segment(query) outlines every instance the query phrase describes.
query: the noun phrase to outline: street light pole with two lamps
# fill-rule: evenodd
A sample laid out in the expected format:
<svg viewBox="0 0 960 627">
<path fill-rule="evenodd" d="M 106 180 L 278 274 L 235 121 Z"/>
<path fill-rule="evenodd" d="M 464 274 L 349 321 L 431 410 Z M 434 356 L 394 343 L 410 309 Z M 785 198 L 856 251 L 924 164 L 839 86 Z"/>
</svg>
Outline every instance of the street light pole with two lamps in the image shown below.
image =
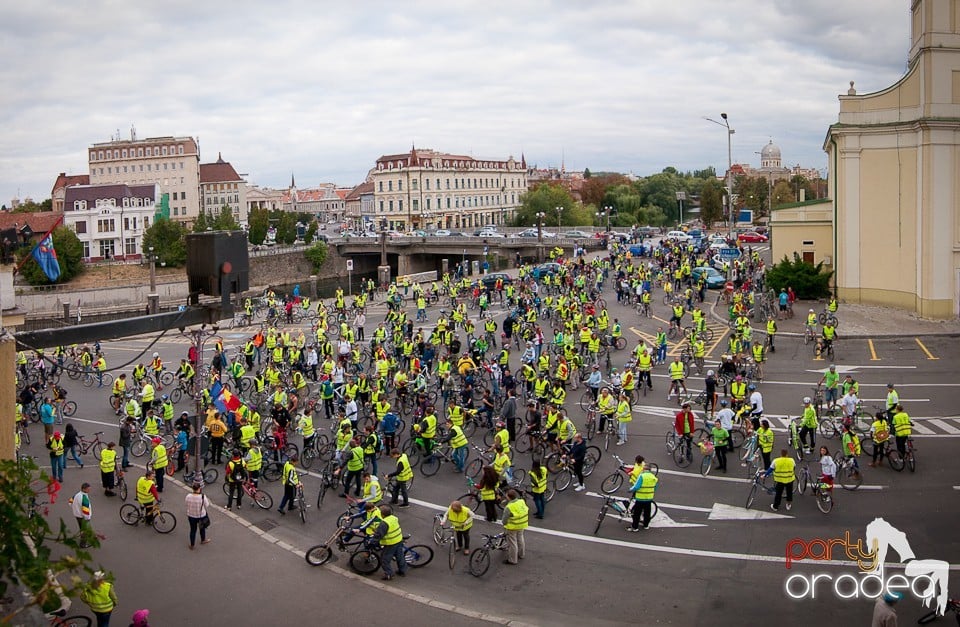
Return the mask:
<svg viewBox="0 0 960 627">
<path fill-rule="evenodd" d="M 543 262 L 543 220 L 546 215 L 544 212 L 538 212 L 534 215 L 537 219 L 538 255 L 539 262 Z"/>
<path fill-rule="evenodd" d="M 734 226 L 732 182 L 732 136 L 736 131 L 730 127 L 727 114 L 723 112 L 720 114 L 723 121 L 721 122 L 708 117 L 702 117 L 706 120 L 718 125 L 725 127 L 727 131 L 728 155 L 728 169 L 726 174 L 727 200 L 727 215 L 730 235 L 732 238 Z"/>
</svg>

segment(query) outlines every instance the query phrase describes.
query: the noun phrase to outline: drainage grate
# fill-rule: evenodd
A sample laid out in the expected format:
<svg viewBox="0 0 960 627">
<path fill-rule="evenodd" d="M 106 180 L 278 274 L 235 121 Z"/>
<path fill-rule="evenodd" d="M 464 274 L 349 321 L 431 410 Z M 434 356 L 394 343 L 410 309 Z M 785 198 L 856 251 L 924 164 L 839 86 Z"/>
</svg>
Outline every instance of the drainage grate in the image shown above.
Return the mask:
<svg viewBox="0 0 960 627">
<path fill-rule="evenodd" d="M 278 523 L 271 519 L 265 519 L 255 524 L 255 526 L 266 532 L 270 531 L 278 526 Z"/>
</svg>

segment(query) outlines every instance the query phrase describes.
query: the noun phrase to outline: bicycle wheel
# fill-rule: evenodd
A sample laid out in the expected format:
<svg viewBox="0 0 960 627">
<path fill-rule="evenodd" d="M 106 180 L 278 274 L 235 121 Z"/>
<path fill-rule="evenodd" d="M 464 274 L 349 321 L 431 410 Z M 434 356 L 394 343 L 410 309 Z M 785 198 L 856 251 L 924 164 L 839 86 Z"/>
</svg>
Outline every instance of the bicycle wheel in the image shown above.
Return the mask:
<svg viewBox="0 0 960 627">
<path fill-rule="evenodd" d="M 74 415 L 77 409 L 77 404 L 73 401 L 67 401 L 63 403 L 61 410 L 64 416 L 71 417 Z"/>
<path fill-rule="evenodd" d="M 280 464 L 277 462 L 270 462 L 264 464 L 261 471 L 261 476 L 266 480 L 272 482 L 279 480 L 282 470 Z"/>
<path fill-rule="evenodd" d="M 489 550 L 485 548 L 477 549 L 471 554 L 469 562 L 469 572 L 475 577 L 481 577 L 488 571 L 490 564 Z"/>
<path fill-rule="evenodd" d="M 592 535 L 597 535 L 606 515 L 607 507 L 606 502 L 602 507 L 597 517 L 596 524 Z"/>
<path fill-rule="evenodd" d="M 588 446 L 584 460 L 583 475 L 586 477 L 592 474 L 602 457 L 602 454 L 599 448 L 595 446 Z"/>
<path fill-rule="evenodd" d="M 439 455 L 434 455 L 423 460 L 420 465 L 420 470 L 423 475 L 427 477 L 431 477 L 437 473 L 441 465 L 441 459 Z"/>
<path fill-rule="evenodd" d="M 686 450 L 688 447 L 684 445 L 678 445 L 672 450 L 673 459 L 676 465 L 681 468 L 684 468 L 688 466 L 692 463 L 692 452 L 689 458 Z"/>
<path fill-rule="evenodd" d="M 527 474 L 525 469 L 521 468 L 514 468 L 513 473 L 513 484 L 518 485 L 523 484 L 526 478 Z"/>
<path fill-rule="evenodd" d="M 915 472 L 916 468 L 915 453 L 912 451 L 908 451 L 906 458 L 906 463 L 908 468 L 911 472 Z"/>
<path fill-rule="evenodd" d="M 167 534 L 171 532 L 175 529 L 177 522 L 175 516 L 169 512 L 161 511 L 154 517 L 152 525 L 157 532 L 163 534 Z"/>
<path fill-rule="evenodd" d="M 556 494 L 557 490 L 556 482 L 555 480 L 551 480 L 546 483 L 546 486 L 544 494 L 544 498 L 546 502 L 550 502 Z"/>
<path fill-rule="evenodd" d="M 532 435 L 525 433 L 517 437 L 515 441 L 513 446 L 514 450 L 519 453 L 525 453 L 531 449 L 532 445 Z"/>
<path fill-rule="evenodd" d="M 623 475 L 618 471 L 607 476 L 601 484 L 601 491 L 606 494 L 612 494 L 618 491 L 623 483 Z"/>
<path fill-rule="evenodd" d="M 748 495 L 746 502 L 746 508 L 749 509 L 753 504 L 758 493 L 760 488 L 759 484 L 754 483 Z"/>
<path fill-rule="evenodd" d="M 448 566 L 450 570 L 454 570 L 455 566 L 458 552 L 456 548 L 455 540 L 451 539 L 447 542 L 448 546 Z"/>
<path fill-rule="evenodd" d="M 76 616 L 72 616 L 57 620 L 54 624 L 60 627 L 90 627 L 92 624 L 92 620 L 84 616 L 78 615 Z"/>
<path fill-rule="evenodd" d="M 591 441 L 595 437 L 597 429 L 597 421 L 595 413 L 591 414 L 589 411 L 588 416 L 586 424 L 586 440 Z"/>
<path fill-rule="evenodd" d="M 305 554 L 305 559 L 307 563 L 313 566 L 318 566 L 327 563 L 331 558 L 333 554 L 331 548 L 325 545 L 318 545 L 310 548 Z"/>
<path fill-rule="evenodd" d="M 432 561 L 434 554 L 433 549 L 427 545 L 422 545 L 404 546 L 404 559 L 407 565 L 413 568 L 419 568 L 428 564 Z"/>
<path fill-rule="evenodd" d="M 131 453 L 136 457 L 142 457 L 146 452 L 146 442 L 141 439 L 137 439 L 131 446 Z"/>
<path fill-rule="evenodd" d="M 712 468 L 713 456 L 712 454 L 710 455 L 704 455 L 700 467 L 700 474 L 703 476 L 707 476 L 710 472 Z"/>
<path fill-rule="evenodd" d="M 170 398 L 171 402 L 175 404 L 179 403 L 183 396 L 183 392 L 179 387 L 172 390 L 170 394 Z"/>
<path fill-rule="evenodd" d="M 832 510 L 833 502 L 831 494 L 829 490 L 817 489 L 817 504 L 818 508 L 822 513 L 827 514 Z"/>
<path fill-rule="evenodd" d="M 832 417 L 828 416 L 829 417 L 822 418 L 819 423 L 818 430 L 823 437 L 830 439 L 837 437 L 838 433 L 835 423 Z"/>
<path fill-rule="evenodd" d="M 304 449 L 300 457 L 301 463 L 305 469 L 309 469 L 312 465 L 316 457 L 316 453 L 312 446 Z"/>
<path fill-rule="evenodd" d="M 558 453 L 553 453 L 547 457 L 545 461 L 545 464 L 549 472 L 553 474 L 560 472 L 563 467 L 563 463 L 561 460 L 561 455 Z"/>
<path fill-rule="evenodd" d="M 272 497 L 269 494 L 262 490 L 257 489 L 253 495 L 253 499 L 257 506 L 265 510 L 271 510 L 273 503 Z"/>
<path fill-rule="evenodd" d="M 847 466 L 838 471 L 838 478 L 842 487 L 847 490 L 853 491 L 858 489 L 862 482 L 862 473 L 858 470 L 852 467 Z"/>
<path fill-rule="evenodd" d="M 678 439 L 675 433 L 675 431 L 671 430 L 666 435 L 665 439 L 665 443 L 667 451 L 672 453 L 676 447 Z"/>
<path fill-rule="evenodd" d="M 746 439 L 746 435 L 742 427 L 738 427 L 730 430 L 730 440 L 732 445 L 734 449 L 739 449 L 743 444 Z"/>
<path fill-rule="evenodd" d="M 580 408 L 584 411 L 588 411 L 595 401 L 592 391 L 588 388 L 582 395 L 579 401 Z"/>
<path fill-rule="evenodd" d="M 325 479 L 321 481 L 321 486 L 318 492 L 317 505 L 318 511 L 322 506 L 326 492 L 330 487 Z"/>
<path fill-rule="evenodd" d="M 121 519 L 125 524 L 132 525 L 136 525 L 140 520 L 141 516 L 139 508 L 137 505 L 127 503 L 120 507 L 119 514 Z"/>
<path fill-rule="evenodd" d="M 484 464 L 483 459 L 478 457 L 468 463 L 465 470 L 465 474 L 469 477 L 475 480 L 480 476 Z"/>
<path fill-rule="evenodd" d="M 202 474 L 205 484 L 211 484 L 216 482 L 218 478 L 219 474 L 216 468 L 209 467 L 204 469 Z"/>
<path fill-rule="evenodd" d="M 298 491 L 296 500 L 298 513 L 302 524 L 306 524 L 306 503 L 302 491 Z"/>
<path fill-rule="evenodd" d="M 464 507 L 466 507 L 475 513 L 479 512 L 481 502 L 479 498 L 476 494 L 472 493 L 468 493 L 463 495 L 458 499 Z"/>
<path fill-rule="evenodd" d="M 802 472 L 797 482 L 797 491 L 799 495 L 804 495 L 808 486 L 808 476 L 806 472 Z"/>
<path fill-rule="evenodd" d="M 887 457 L 889 461 L 890 466 L 894 471 L 900 472 L 904 469 L 905 465 L 904 458 L 900 455 L 899 450 L 893 449 L 888 452 Z"/>
<path fill-rule="evenodd" d="M 612 435 L 610 430 L 605 428 L 604 437 L 604 451 L 609 451 L 610 440 Z"/>
<path fill-rule="evenodd" d="M 450 529 L 448 527 L 444 527 L 441 523 L 441 519 L 435 517 L 433 522 L 432 535 L 435 544 L 439 546 L 444 544 L 450 537 L 449 533 Z"/>
<path fill-rule="evenodd" d="M 373 573 L 380 567 L 381 561 L 380 557 L 376 552 L 364 549 L 353 553 L 350 559 L 350 565 L 358 574 L 368 575 Z"/>
<path fill-rule="evenodd" d="M 127 485 L 125 480 L 120 480 L 117 486 L 118 490 L 118 494 L 122 501 L 126 501 L 128 493 L 127 489 Z"/>
</svg>

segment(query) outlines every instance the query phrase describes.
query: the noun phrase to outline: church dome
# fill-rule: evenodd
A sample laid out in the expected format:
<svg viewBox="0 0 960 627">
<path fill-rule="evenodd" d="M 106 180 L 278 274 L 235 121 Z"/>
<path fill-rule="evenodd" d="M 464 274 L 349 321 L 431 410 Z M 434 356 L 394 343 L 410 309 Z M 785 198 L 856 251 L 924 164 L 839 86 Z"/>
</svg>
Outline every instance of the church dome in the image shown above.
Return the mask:
<svg viewBox="0 0 960 627">
<path fill-rule="evenodd" d="M 770 140 L 768 144 L 761 149 L 761 159 L 764 160 L 774 159 L 779 160 L 781 159 L 781 149 Z"/>
</svg>

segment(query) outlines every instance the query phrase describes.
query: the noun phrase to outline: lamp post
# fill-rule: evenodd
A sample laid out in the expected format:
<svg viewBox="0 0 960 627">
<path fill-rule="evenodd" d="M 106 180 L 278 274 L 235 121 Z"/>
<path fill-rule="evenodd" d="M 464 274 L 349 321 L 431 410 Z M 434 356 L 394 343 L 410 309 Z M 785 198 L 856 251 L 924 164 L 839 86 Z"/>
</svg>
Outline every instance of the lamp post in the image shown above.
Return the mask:
<svg viewBox="0 0 960 627">
<path fill-rule="evenodd" d="M 543 218 L 547 215 L 543 212 L 538 212 L 534 215 L 537 219 L 538 243 L 538 259 L 541 263 L 543 260 L 543 232 L 542 228 L 543 224 Z"/>
<path fill-rule="evenodd" d="M 202 421 L 200 416 L 202 409 L 202 395 L 198 389 L 194 396 L 196 414 L 193 418 L 194 438 L 195 445 L 194 450 L 194 483 L 203 486 L 203 457 L 201 433 Z M 192 330 L 180 329 L 181 335 L 189 339 L 196 349 L 197 364 L 203 363 L 203 347 L 206 340 L 217 335 L 219 330 L 218 326 L 214 325 L 211 329 L 207 329 L 205 324 L 198 329 Z"/>
<path fill-rule="evenodd" d="M 679 203 L 679 221 L 681 225 L 683 222 L 683 202 L 686 198 L 686 193 L 683 191 L 677 191 L 676 194 L 676 198 Z"/>
<path fill-rule="evenodd" d="M 148 310 L 150 314 L 157 314 L 159 309 L 158 302 L 159 298 L 156 292 L 156 273 L 155 273 L 157 257 L 154 253 L 154 247 L 150 246 L 148 249 L 148 257 L 150 264 L 150 268 L 149 279 L 150 281 L 148 297 Z"/>
<path fill-rule="evenodd" d="M 610 230 L 610 218 L 614 210 L 613 206 L 606 206 L 603 208 L 606 218 L 606 231 L 609 232 Z"/>
<path fill-rule="evenodd" d="M 558 216 L 558 235 L 559 237 L 561 226 L 561 216 L 563 208 L 563 207 L 559 206 L 555 208 Z"/>
<path fill-rule="evenodd" d="M 733 233 L 733 206 L 732 183 L 732 136 L 736 131 L 730 127 L 727 114 L 723 111 L 721 114 L 722 122 L 706 117 L 704 119 L 721 126 L 725 127 L 727 132 L 728 154 L 728 169 L 726 174 L 727 200 L 727 210 L 729 230 L 731 237 Z"/>
</svg>

